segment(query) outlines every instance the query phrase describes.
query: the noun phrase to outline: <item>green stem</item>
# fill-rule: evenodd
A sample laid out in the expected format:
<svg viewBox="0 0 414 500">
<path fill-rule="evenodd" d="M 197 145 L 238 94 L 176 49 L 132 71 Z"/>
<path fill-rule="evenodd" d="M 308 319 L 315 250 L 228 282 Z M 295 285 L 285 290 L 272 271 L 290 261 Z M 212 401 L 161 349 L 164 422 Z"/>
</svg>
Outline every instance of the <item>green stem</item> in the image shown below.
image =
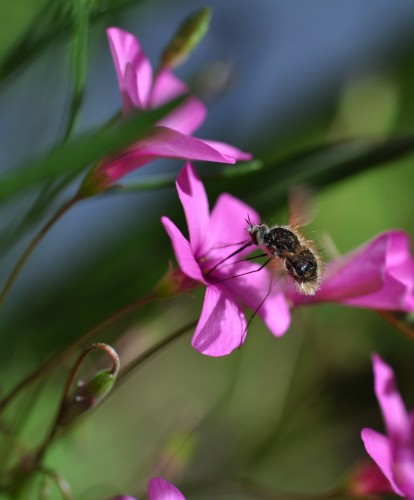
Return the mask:
<svg viewBox="0 0 414 500">
<path fill-rule="evenodd" d="M 134 302 L 123 308 L 94 327 L 81 337 L 68 346 L 62 351 L 51 358 L 26 377 L 5 396 L 0 402 L 0 413 L 9 404 L 20 391 L 42 376 L 46 372 L 59 364 L 71 352 L 94 338 L 96 334 L 110 326 L 116 322 L 142 306 L 157 298 L 153 293 L 143 299 Z"/>
<path fill-rule="evenodd" d="M 79 367 L 86 355 L 94 349 L 100 349 L 107 344 L 97 343 L 89 346 L 84 350 L 75 363 L 72 368 L 67 379 L 59 407 L 55 420 L 49 432 L 36 453 L 35 464 L 40 465 L 46 451 L 56 435 L 59 425 L 60 418 L 65 407 L 65 403 Z M 160 341 L 128 365 L 125 369 L 120 372 L 117 385 L 121 382 L 126 380 L 129 375 L 140 365 L 151 358 L 177 339 L 181 337 L 197 325 L 199 319 L 196 319 L 173 332 L 173 333 Z M 114 364 L 113 370 L 118 371 L 119 365 Z M 110 392 L 107 397 L 111 394 Z"/>
<path fill-rule="evenodd" d="M 47 468 L 41 468 L 39 471 L 45 475 L 45 478 L 52 480 L 55 484 L 59 490 L 63 499 L 64 500 L 73 500 L 73 499 L 68 482 L 61 475 L 54 471 Z M 45 485 L 40 493 L 40 500 L 49 498 L 47 490 L 47 485 Z"/>
<path fill-rule="evenodd" d="M 120 374 L 118 378 L 118 384 L 123 381 L 140 365 L 156 354 L 164 348 L 188 332 L 188 331 L 196 326 L 198 322 L 198 318 L 178 329 L 170 335 L 160 341 L 141 355 L 139 356 L 126 367 L 125 369 L 121 370 Z"/>
<path fill-rule="evenodd" d="M 52 217 L 40 230 L 35 236 L 25 250 L 13 269 L 6 282 L 0 295 L 0 305 L 2 304 L 19 273 L 30 256 L 39 243 L 51 228 L 73 205 L 81 199 L 77 195 L 61 206 L 61 207 Z"/>
<path fill-rule="evenodd" d="M 35 463 L 39 469 L 46 452 L 56 435 L 61 422 L 61 418 L 65 410 L 66 403 L 70 395 L 70 391 L 80 367 L 84 360 L 92 351 L 99 350 L 106 352 L 112 361 L 112 368 L 111 370 L 115 377 L 119 370 L 119 358 L 115 350 L 110 346 L 104 343 L 99 342 L 87 346 L 81 353 L 73 365 L 70 371 L 66 381 L 57 413 L 53 423 L 48 433 L 36 453 Z"/>
</svg>

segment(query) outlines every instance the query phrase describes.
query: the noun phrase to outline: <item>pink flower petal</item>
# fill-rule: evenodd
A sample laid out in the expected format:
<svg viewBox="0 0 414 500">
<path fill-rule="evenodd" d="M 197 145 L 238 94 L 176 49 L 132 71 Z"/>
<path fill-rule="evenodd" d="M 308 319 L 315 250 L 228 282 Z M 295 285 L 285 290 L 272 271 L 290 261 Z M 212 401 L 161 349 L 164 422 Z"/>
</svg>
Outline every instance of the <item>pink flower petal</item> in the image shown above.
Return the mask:
<svg viewBox="0 0 414 500">
<path fill-rule="evenodd" d="M 343 300 L 342 303 L 346 305 L 383 310 L 405 311 L 409 312 L 414 310 L 414 300 L 411 287 L 404 283 L 405 275 L 402 279 L 393 277 L 393 272 L 389 273 L 387 272 L 384 278 L 383 286 L 376 292 L 353 298 Z"/>
<path fill-rule="evenodd" d="M 148 108 L 157 108 L 183 94 L 189 91 L 186 84 L 174 75 L 172 71 L 165 69 L 158 74 L 159 75 L 155 78 L 149 98 L 148 103 Z"/>
<path fill-rule="evenodd" d="M 201 316 L 192 340 L 192 346 L 200 352 L 206 355 L 218 357 L 229 354 L 243 343 L 245 339 L 245 333 L 246 321 L 244 313 L 238 304 L 226 293 L 224 288 L 220 285 L 212 285 L 207 288 L 202 311 Z"/>
<path fill-rule="evenodd" d="M 378 354 L 372 356 L 375 385 L 375 392 L 380 405 L 389 438 L 391 442 L 395 441 L 399 443 L 408 440 L 411 432 L 410 421 L 406 411 L 405 406 L 398 391 L 393 371 L 390 366 L 383 361 Z"/>
<path fill-rule="evenodd" d="M 381 434 L 369 428 L 362 429 L 361 436 L 368 453 L 377 464 L 390 483 L 393 489 L 398 495 L 403 496 L 404 495 L 394 481 L 392 460 L 392 456 L 389 442 L 387 438 Z"/>
<path fill-rule="evenodd" d="M 212 248 L 217 247 L 224 246 L 228 244 L 233 246 L 219 249 L 213 253 L 217 259 L 224 258 L 237 249 L 236 243 L 251 240 L 247 230 L 247 226 L 246 219 L 248 216 L 254 225 L 260 222 L 260 218 L 257 212 L 251 207 L 240 200 L 226 193 L 220 195 L 211 213 L 208 233 Z M 242 252 L 237 256 L 241 259 L 246 252 Z M 249 254 L 255 247 L 246 250 Z"/>
<path fill-rule="evenodd" d="M 290 323 L 290 309 L 284 294 L 281 290 L 277 282 L 271 275 L 267 269 L 263 269 L 244 276 L 238 276 L 223 283 L 233 296 L 237 297 L 248 307 L 254 312 L 258 309 L 258 314 L 272 333 L 277 337 L 283 335 L 289 327 Z M 259 265 L 248 263 L 244 263 L 233 267 L 237 274 L 258 269 Z M 265 298 L 268 292 L 271 283 L 271 291 L 268 297 Z"/>
<path fill-rule="evenodd" d="M 149 483 L 148 494 L 149 500 L 185 500 L 184 495 L 173 485 L 167 481 L 161 478 L 152 478 Z"/>
<path fill-rule="evenodd" d="M 409 311 L 414 310 L 414 261 L 410 252 L 410 242 L 407 234 L 401 231 L 390 231 L 378 237 L 377 240 L 386 238 L 386 252 L 384 256 L 383 273 L 383 283 L 380 289 L 374 292 L 360 297 L 356 297 L 348 299 L 344 303 L 352 305 L 382 309 Z"/>
<path fill-rule="evenodd" d="M 177 191 L 185 213 L 189 232 L 191 249 L 196 257 L 202 256 L 209 239 L 205 237 L 209 226 L 209 208 L 208 199 L 203 184 L 192 165 L 188 162 L 181 171 L 176 182 Z"/>
<path fill-rule="evenodd" d="M 130 172 L 158 158 L 174 158 L 227 163 L 235 163 L 233 158 L 225 157 L 205 144 L 200 140 L 165 127 L 159 126 L 154 127 L 150 136 L 137 142 L 127 150 L 120 154 L 114 157 L 105 159 L 97 169 L 97 173 L 106 176 L 108 184 L 113 183 Z"/>
<path fill-rule="evenodd" d="M 204 279 L 199 266 L 195 259 L 189 243 L 171 220 L 166 217 L 162 217 L 161 221 L 171 240 L 175 255 L 181 269 L 186 275 L 195 280 L 205 283 Z"/>
<path fill-rule="evenodd" d="M 146 105 L 152 83 L 152 69 L 148 59 L 142 50 L 138 41 L 132 34 L 118 28 L 112 27 L 107 30 L 107 34 L 114 63 L 118 79 L 118 83 L 123 97 L 125 111 L 129 111 L 132 106 L 132 102 L 128 90 L 125 77 L 127 66 L 129 64 L 136 77 L 136 95 L 139 100 L 141 109 L 147 106 Z"/>
<path fill-rule="evenodd" d="M 155 126 L 151 135 L 135 144 L 134 148 L 137 156 L 168 158 L 180 158 L 190 160 L 208 161 L 226 163 L 235 163 L 235 159 L 224 155 L 205 144 L 202 140 L 191 137 L 169 128 L 160 126 Z"/>
<path fill-rule="evenodd" d="M 207 144 L 224 155 L 232 157 L 237 160 L 246 161 L 252 159 L 252 154 L 242 151 L 239 149 L 226 143 L 221 142 L 217 141 L 207 140 L 203 139 L 203 142 Z"/>
<path fill-rule="evenodd" d="M 335 302 L 361 307 L 410 311 L 414 304 L 414 265 L 409 248 L 409 241 L 407 235 L 400 231 L 390 231 L 380 235 L 360 248 L 328 264 L 323 277 L 320 291 L 314 296 L 304 296 L 294 291 L 289 291 L 293 302 L 297 305 L 324 301 Z"/>
<path fill-rule="evenodd" d="M 159 121 L 158 124 L 188 135 L 191 135 L 201 124 L 205 119 L 207 111 L 203 103 L 199 99 L 192 97 L 188 99 L 180 106 L 168 115 Z"/>
</svg>

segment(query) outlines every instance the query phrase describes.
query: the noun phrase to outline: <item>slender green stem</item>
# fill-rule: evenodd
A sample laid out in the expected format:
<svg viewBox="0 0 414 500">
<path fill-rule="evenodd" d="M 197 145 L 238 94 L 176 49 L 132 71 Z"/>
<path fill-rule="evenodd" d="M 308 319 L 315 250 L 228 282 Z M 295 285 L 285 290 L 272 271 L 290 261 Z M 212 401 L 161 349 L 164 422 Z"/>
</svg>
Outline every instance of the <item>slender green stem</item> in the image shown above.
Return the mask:
<svg viewBox="0 0 414 500">
<path fill-rule="evenodd" d="M 110 346 L 104 343 L 98 342 L 86 347 L 81 353 L 73 365 L 70 371 L 66 381 L 57 413 L 53 423 L 48 433 L 36 453 L 35 463 L 40 466 L 44 456 L 51 443 L 54 439 L 58 431 L 62 416 L 65 413 L 66 403 L 70 396 L 70 391 L 80 367 L 84 360 L 92 351 L 99 350 L 103 351 L 108 354 L 112 361 L 112 367 L 111 371 L 115 377 L 119 370 L 119 358 L 115 350 Z"/>
<path fill-rule="evenodd" d="M 51 470 L 47 468 L 41 468 L 39 471 L 43 473 L 47 479 L 51 480 L 55 483 L 61 494 L 63 500 L 71 500 L 73 499 L 69 485 L 65 478 L 55 471 Z M 45 484 L 42 489 L 40 493 L 40 500 L 49 498 L 47 490 L 47 485 Z"/>
<path fill-rule="evenodd" d="M 58 353 L 43 364 L 26 377 L 9 392 L 0 402 L 0 412 L 13 400 L 20 391 L 35 381 L 48 371 L 59 364 L 68 354 L 94 338 L 98 333 L 139 308 L 144 305 L 157 298 L 153 293 L 142 299 L 134 302 L 128 305 L 117 312 L 94 327 L 81 337 L 68 346 L 62 351 Z"/>
<path fill-rule="evenodd" d="M 64 204 L 60 208 L 39 231 L 32 240 L 23 253 L 13 269 L 6 282 L 0 295 L 0 305 L 2 304 L 19 273 L 30 256 L 39 243 L 55 223 L 76 203 L 81 199 L 77 196 L 75 196 Z"/>
<path fill-rule="evenodd" d="M 65 408 L 65 403 L 69 396 L 69 392 L 75 378 L 77 372 L 86 355 L 93 350 L 101 348 L 107 344 L 95 343 L 85 348 L 73 366 L 66 381 L 61 400 L 53 425 L 36 453 L 35 463 L 40 465 L 46 451 L 56 435 L 58 429 L 61 416 Z M 141 355 L 139 356 L 124 369 L 121 372 L 118 378 L 118 384 L 123 381 L 139 366 L 151 358 L 197 325 L 198 319 L 196 319 L 173 332 L 173 333 L 160 341 Z M 113 362 L 113 371 L 118 373 L 119 364 Z"/>
<path fill-rule="evenodd" d="M 164 348 L 188 332 L 188 331 L 196 326 L 198 322 L 198 319 L 196 319 L 187 324 L 173 332 L 173 333 L 160 341 L 152 347 L 139 356 L 126 367 L 125 369 L 121 370 L 120 374 L 118 378 L 118 384 L 123 381 L 140 365 L 146 361 L 150 358 L 158 353 Z"/>
</svg>

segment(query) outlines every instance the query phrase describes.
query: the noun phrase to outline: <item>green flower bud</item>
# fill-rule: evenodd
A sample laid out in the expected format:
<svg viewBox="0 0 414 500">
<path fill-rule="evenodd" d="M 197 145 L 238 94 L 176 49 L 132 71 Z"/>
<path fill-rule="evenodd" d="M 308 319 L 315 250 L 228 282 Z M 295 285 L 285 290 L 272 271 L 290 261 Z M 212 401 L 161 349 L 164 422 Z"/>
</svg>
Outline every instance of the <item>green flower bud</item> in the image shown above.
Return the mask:
<svg viewBox="0 0 414 500">
<path fill-rule="evenodd" d="M 211 17 L 211 8 L 205 7 L 186 18 L 179 28 L 177 32 L 164 50 L 161 57 L 161 63 L 163 67 L 175 68 L 183 63 L 189 56 L 191 52 L 195 49 L 207 32 L 208 30 Z"/>
<path fill-rule="evenodd" d="M 69 397 L 65 403 L 59 418 L 59 426 L 68 426 L 80 415 L 98 405 L 107 395 L 112 390 L 117 376 L 110 370 L 106 369 L 98 372 L 90 378 L 78 381 L 76 391 Z"/>
</svg>

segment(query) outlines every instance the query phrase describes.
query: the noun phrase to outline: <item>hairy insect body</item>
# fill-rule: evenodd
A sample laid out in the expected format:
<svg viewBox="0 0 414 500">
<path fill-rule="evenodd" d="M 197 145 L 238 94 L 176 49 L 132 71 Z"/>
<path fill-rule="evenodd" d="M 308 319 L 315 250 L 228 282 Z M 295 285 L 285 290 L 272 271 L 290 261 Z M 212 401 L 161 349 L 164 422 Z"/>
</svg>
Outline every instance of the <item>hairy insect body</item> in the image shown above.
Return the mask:
<svg viewBox="0 0 414 500">
<path fill-rule="evenodd" d="M 269 228 L 266 224 L 255 225 L 249 224 L 248 231 L 251 237 L 252 243 L 260 247 L 271 257 L 281 259 L 285 269 L 288 274 L 294 281 L 300 292 L 309 295 L 314 295 L 320 286 L 321 261 L 312 242 L 305 239 L 298 230 L 298 228 L 292 225 L 284 226 L 273 226 Z"/>
</svg>

